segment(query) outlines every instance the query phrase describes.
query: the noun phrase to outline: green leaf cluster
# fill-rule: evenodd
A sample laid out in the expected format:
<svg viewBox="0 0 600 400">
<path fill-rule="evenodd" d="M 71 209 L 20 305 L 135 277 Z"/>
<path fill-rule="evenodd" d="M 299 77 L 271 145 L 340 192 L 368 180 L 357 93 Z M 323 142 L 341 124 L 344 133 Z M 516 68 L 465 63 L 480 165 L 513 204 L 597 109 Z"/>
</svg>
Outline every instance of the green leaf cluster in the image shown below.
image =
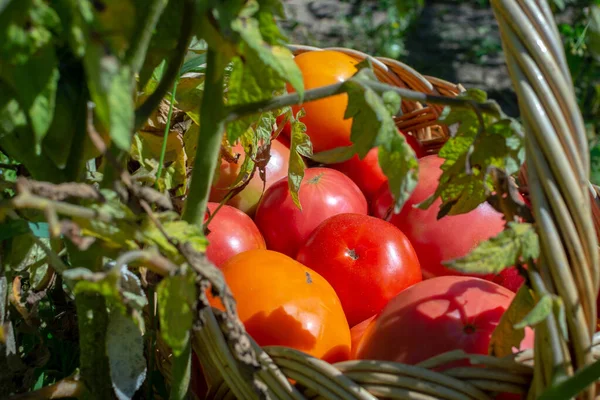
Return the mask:
<svg viewBox="0 0 600 400">
<path fill-rule="evenodd" d="M 487 93 L 472 89 L 462 93 L 457 97 L 472 100 L 473 108 L 447 108 L 439 120 L 444 124 L 457 130 L 443 146 L 438 154 L 444 161 L 438 187 L 434 194 L 417 206 L 422 209 L 428 209 L 439 197 L 441 201 L 438 217 L 468 213 L 485 201 L 495 188 L 490 174 L 492 168 L 502 169 L 509 176 L 517 172 L 524 161 L 525 153 L 522 128 L 516 120 L 505 115 L 494 101 L 487 101 Z M 477 105 L 485 102 L 496 106 L 497 112 L 476 113 Z"/>
</svg>

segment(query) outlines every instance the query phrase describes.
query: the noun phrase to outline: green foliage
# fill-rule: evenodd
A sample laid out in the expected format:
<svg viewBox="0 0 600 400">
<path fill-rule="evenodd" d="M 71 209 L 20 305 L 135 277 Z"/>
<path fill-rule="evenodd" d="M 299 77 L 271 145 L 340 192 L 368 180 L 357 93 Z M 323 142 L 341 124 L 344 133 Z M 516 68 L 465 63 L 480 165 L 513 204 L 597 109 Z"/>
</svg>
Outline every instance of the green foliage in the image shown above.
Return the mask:
<svg viewBox="0 0 600 400">
<path fill-rule="evenodd" d="M 312 155 L 312 145 L 306 131 L 306 126 L 300 120 L 304 115 L 303 109 L 295 117 L 291 116 L 291 135 L 290 156 L 288 174 L 288 184 L 291 196 L 296 206 L 300 209 L 302 209 L 299 198 L 299 193 L 300 187 L 305 171 L 305 163 L 302 157 L 310 158 Z"/>
<path fill-rule="evenodd" d="M 435 193 L 418 206 L 426 210 L 436 199 L 441 198 L 442 202 L 438 218 L 447 215 L 455 215 L 469 212 L 485 201 L 494 189 L 490 174 L 492 167 L 498 168 L 511 175 L 518 171 L 524 160 L 525 153 L 522 130 L 515 120 L 504 115 L 498 107 L 495 115 L 483 114 L 480 121 L 475 109 L 447 109 L 439 121 L 447 125 L 459 124 L 457 132 L 447 141 L 439 152 L 439 156 L 444 159 L 439 185 Z M 468 90 L 457 97 L 472 100 L 475 104 L 487 102 L 487 96 L 484 92 L 477 90 Z"/>
<path fill-rule="evenodd" d="M 163 280 L 159 284 L 157 288 L 160 321 L 161 323 L 161 333 L 164 340 L 172 349 L 173 353 L 176 357 L 180 356 L 186 347 L 189 346 L 190 332 L 194 316 L 193 313 L 198 296 L 195 283 L 195 276 L 191 273 L 185 271 L 180 275 L 176 275 Z"/>
<path fill-rule="evenodd" d="M 525 326 L 518 326 L 519 322 L 523 321 L 533 309 L 536 303 L 531 289 L 526 285 L 522 285 L 517 292 L 514 299 L 509 307 L 502 316 L 497 326 L 492 334 L 488 351 L 490 355 L 501 357 L 509 356 L 513 354 L 513 348 L 519 348 L 521 342 L 525 336 L 524 330 Z"/>
<path fill-rule="evenodd" d="M 489 274 L 497 274 L 506 268 L 513 266 L 518 262 L 525 263 L 531 260 L 535 260 L 539 255 L 539 243 L 537 234 L 533 225 L 526 223 L 521 223 L 509 222 L 505 230 L 500 233 L 495 237 L 481 243 L 467 255 L 461 258 L 445 262 L 443 263 L 450 268 L 464 273 Z"/>
</svg>

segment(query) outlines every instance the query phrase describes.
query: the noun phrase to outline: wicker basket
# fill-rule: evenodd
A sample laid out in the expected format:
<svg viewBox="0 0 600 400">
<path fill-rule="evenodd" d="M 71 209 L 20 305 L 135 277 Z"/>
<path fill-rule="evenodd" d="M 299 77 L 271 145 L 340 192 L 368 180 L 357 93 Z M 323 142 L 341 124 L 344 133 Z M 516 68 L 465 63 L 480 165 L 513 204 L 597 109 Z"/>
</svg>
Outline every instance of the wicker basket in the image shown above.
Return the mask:
<svg viewBox="0 0 600 400">
<path fill-rule="evenodd" d="M 375 399 L 379 398 L 434 399 L 491 399 L 496 392 L 529 394 L 534 399 L 549 386 L 553 372 L 560 368 L 567 377 L 600 357 L 600 336 L 594 336 L 596 325 L 596 297 L 599 287 L 598 236 L 600 221 L 599 194 L 588 180 L 589 161 L 587 143 L 580 112 L 576 106 L 573 88 L 558 32 L 548 5 L 544 0 L 491 0 L 499 24 L 509 71 L 517 94 L 526 134 L 528 168 L 524 166 L 519 180 L 526 184 L 541 243 L 541 256 L 536 268 L 529 272 L 536 293 L 556 295 L 564 301 L 568 323 L 569 341 L 559 333 L 557 317 L 551 316 L 536 326 L 535 349 L 504 358 L 451 352 L 413 366 L 381 361 L 348 361 L 332 365 L 293 349 L 273 346 L 261 348 L 248 336 L 246 343 L 255 351 L 260 365 L 250 369 L 235 358 L 212 309 L 203 310 L 203 328 L 195 333 L 194 348 L 202 363 L 210 388 L 207 399 L 259 398 L 256 387 L 262 387 L 270 398 L 293 399 L 321 398 L 330 399 Z M 350 49 L 332 48 L 360 60 L 370 57 L 380 81 L 400 87 L 431 94 L 455 97 L 464 87 L 420 74 L 403 63 L 388 58 L 375 58 Z M 396 119 L 397 126 L 404 132 L 413 135 L 431 152 L 436 152 L 450 135 L 447 127 L 436 123 L 443 107 L 402 100 L 402 116 Z M 471 366 L 435 371 L 437 367 L 459 359 L 470 359 Z M 159 363 L 167 374 L 167 347 L 159 346 Z M 294 54 L 321 49 L 303 46 L 290 46 Z M 593 384 L 580 398 L 596 398 L 596 388 Z"/>
</svg>

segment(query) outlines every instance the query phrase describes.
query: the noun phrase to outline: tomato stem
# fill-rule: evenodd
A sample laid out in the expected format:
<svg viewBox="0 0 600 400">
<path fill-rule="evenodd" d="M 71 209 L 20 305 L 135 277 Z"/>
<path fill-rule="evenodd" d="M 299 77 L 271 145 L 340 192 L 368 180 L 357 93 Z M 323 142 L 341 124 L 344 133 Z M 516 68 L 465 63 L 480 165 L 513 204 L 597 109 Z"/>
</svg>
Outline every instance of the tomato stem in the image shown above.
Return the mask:
<svg viewBox="0 0 600 400">
<path fill-rule="evenodd" d="M 137 33 L 132 39 L 131 44 L 125 56 L 125 63 L 131 67 L 133 72 L 135 73 L 139 72 L 143 65 L 154 30 L 164 10 L 168 3 L 168 0 L 151 0 L 147 6 L 148 11 L 145 14 L 145 20 L 138 21 L 137 25 L 139 28 Z"/>
<path fill-rule="evenodd" d="M 225 64 L 224 55 L 215 50 L 209 48 L 207 52 L 207 62 L 205 82 L 205 93 L 215 93 L 214 97 L 203 99 L 200 108 L 200 118 L 201 122 L 196 153 L 190 183 L 190 190 L 184 206 L 182 217 L 185 221 L 202 226 L 208 201 L 211 186 L 220 153 L 222 138 L 225 126 L 225 106 L 223 97 L 224 83 L 224 70 L 219 68 Z"/>
<path fill-rule="evenodd" d="M 172 87 L 179 76 L 181 66 L 183 62 L 193 35 L 195 8 L 195 0 L 186 0 L 184 3 L 183 18 L 177 47 L 175 50 L 175 55 L 171 58 L 163 75 L 157 87 L 154 91 L 136 111 L 135 116 L 135 130 L 139 130 L 147 120 L 154 110 L 158 107 L 168 90 Z"/>
<path fill-rule="evenodd" d="M 155 187 L 158 188 L 159 180 L 161 176 L 163 168 L 166 151 L 168 140 L 168 136 L 170 131 L 172 115 L 173 111 L 176 94 L 177 87 L 178 83 L 178 79 L 175 79 L 171 96 L 169 108 L 166 125 L 164 131 L 163 140 L 158 168 L 156 175 Z"/>
<path fill-rule="evenodd" d="M 397 93 L 404 99 L 421 102 L 422 103 L 443 104 L 458 108 L 466 108 L 473 109 L 476 113 L 480 122 L 483 123 L 482 114 L 497 114 L 498 110 L 492 104 L 486 103 L 479 103 L 473 100 L 447 96 L 433 95 L 393 86 L 381 82 L 361 80 L 361 83 L 367 86 L 379 94 L 390 91 Z M 278 109 L 289 106 L 297 105 L 301 104 L 300 97 L 297 93 L 291 93 L 267 100 L 235 106 L 230 106 L 226 108 L 227 113 L 226 122 L 230 122 L 246 116 Z M 304 92 L 304 103 L 347 92 L 344 82 L 337 83 L 308 90 Z"/>
</svg>

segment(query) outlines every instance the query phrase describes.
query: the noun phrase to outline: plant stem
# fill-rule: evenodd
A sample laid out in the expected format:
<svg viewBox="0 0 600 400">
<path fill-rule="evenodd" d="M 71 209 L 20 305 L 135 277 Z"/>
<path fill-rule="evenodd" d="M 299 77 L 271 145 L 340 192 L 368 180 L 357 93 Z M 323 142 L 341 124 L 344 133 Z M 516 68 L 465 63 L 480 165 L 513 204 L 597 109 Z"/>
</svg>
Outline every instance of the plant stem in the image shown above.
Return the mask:
<svg viewBox="0 0 600 400">
<path fill-rule="evenodd" d="M 169 89 L 174 83 L 179 76 L 180 68 L 187 53 L 188 48 L 193 35 L 195 8 L 195 0 L 184 0 L 183 18 L 177 47 L 174 52 L 174 56 L 170 60 L 158 86 L 154 91 L 136 111 L 134 128 L 136 130 L 140 129 L 151 114 L 158 106 Z"/>
<path fill-rule="evenodd" d="M 106 337 L 106 331 L 108 324 L 108 315 L 105 300 L 99 293 L 84 293 L 76 294 L 76 311 L 78 318 L 80 353 L 80 366 L 81 376 L 86 385 L 89 390 L 89 395 L 85 398 L 102 400 L 112 398 L 113 394 L 111 383 L 111 378 L 109 372 L 109 364 L 105 349 Z"/>
<path fill-rule="evenodd" d="M 488 113 L 496 113 L 497 109 L 490 105 L 485 103 L 478 103 L 472 100 L 453 97 L 426 94 L 424 93 L 396 87 L 381 82 L 371 81 L 362 81 L 362 83 L 368 86 L 377 93 L 383 93 L 389 91 L 397 93 L 404 99 L 421 102 L 421 103 L 444 104 L 459 108 L 469 108 L 474 109 L 479 115 L 479 112 Z M 264 112 L 298 104 L 300 103 L 300 96 L 296 93 L 292 93 L 263 101 L 228 107 L 225 122 L 230 122 L 245 116 Z M 304 103 L 347 92 L 343 81 L 341 82 L 309 90 L 304 92 Z"/>
<path fill-rule="evenodd" d="M 168 3 L 169 0 L 150 0 L 147 6 L 148 9 L 145 15 L 145 19 L 138 21 L 137 25 L 139 28 L 131 43 L 132 43 L 131 47 L 129 48 L 125 57 L 125 63 L 131 67 L 133 72 L 135 73 L 139 72 L 143 65 L 152 35 L 163 11 Z"/>
<path fill-rule="evenodd" d="M 155 187 L 158 187 L 158 182 L 161 176 L 163 168 L 168 139 L 168 135 L 169 135 L 172 116 L 178 81 L 178 79 L 176 79 L 173 85 L 173 88 L 170 103 L 166 124 L 163 137 L 163 141 L 161 150 L 159 163 L 156 178 Z"/>
<path fill-rule="evenodd" d="M 204 97 L 200 107 L 200 117 L 201 123 L 196 154 L 190 184 L 190 191 L 185 203 L 182 217 L 185 221 L 202 226 L 211 186 L 220 153 L 222 137 L 225 123 L 225 106 L 223 98 L 224 72 L 220 67 L 224 64 L 223 55 L 213 49 L 208 49 L 207 54 L 207 62 L 204 92 L 214 94 L 213 98 Z"/>
<path fill-rule="evenodd" d="M 86 219 L 95 219 L 104 222 L 114 222 L 115 218 L 109 213 L 80 206 L 64 202 L 50 200 L 40 196 L 29 194 L 21 194 L 13 198 L 0 203 L 0 209 L 4 208 L 29 209 L 45 210 L 52 207 L 56 213 Z"/>
</svg>

